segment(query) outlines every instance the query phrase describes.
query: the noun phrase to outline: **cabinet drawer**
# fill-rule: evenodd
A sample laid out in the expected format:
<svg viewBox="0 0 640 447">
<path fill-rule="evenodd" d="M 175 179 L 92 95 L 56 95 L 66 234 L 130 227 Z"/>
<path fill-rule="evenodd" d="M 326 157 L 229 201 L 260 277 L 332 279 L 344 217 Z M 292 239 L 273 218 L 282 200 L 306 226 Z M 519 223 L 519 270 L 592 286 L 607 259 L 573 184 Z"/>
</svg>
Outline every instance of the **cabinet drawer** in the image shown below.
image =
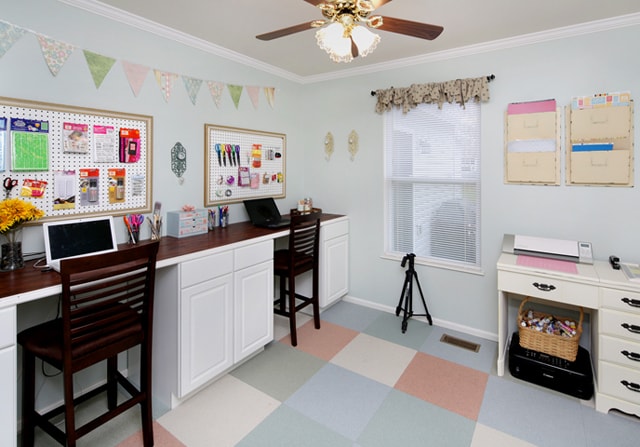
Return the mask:
<svg viewBox="0 0 640 447">
<path fill-rule="evenodd" d="M 325 240 L 331 239 L 348 233 L 349 230 L 348 221 L 343 221 L 324 225 L 321 228 L 321 237 Z"/>
<path fill-rule="evenodd" d="M 540 275 L 530 274 L 522 274 L 511 272 L 498 271 L 498 289 L 517 294 L 551 300 L 561 303 L 592 308 L 598 308 L 598 288 L 591 285 L 575 283 L 568 281 L 551 278 Z M 552 290 L 539 290 L 542 288 L 552 288 Z M 537 288 L 534 284 L 538 284 Z"/>
<path fill-rule="evenodd" d="M 231 250 L 226 252 L 218 253 L 182 263 L 181 268 L 181 289 L 198 283 L 218 277 L 232 272 L 233 266 L 233 255 Z"/>
<path fill-rule="evenodd" d="M 606 362 L 601 362 L 600 375 L 598 382 L 598 387 L 600 392 L 640 405 L 640 371 L 613 364 Z"/>
<path fill-rule="evenodd" d="M 640 342 L 640 315 L 632 314 L 607 309 L 603 309 L 599 311 L 600 319 L 600 333 L 627 338 L 634 341 Z"/>
<path fill-rule="evenodd" d="M 16 330 L 16 307 L 10 307 L 5 309 L 0 310 L 0 349 L 5 347 L 15 345 Z"/>
<path fill-rule="evenodd" d="M 619 290 L 603 288 L 602 291 L 602 295 L 601 306 L 607 308 L 620 310 L 626 312 L 640 314 L 640 293 L 637 293 Z"/>
<path fill-rule="evenodd" d="M 626 366 L 630 368 L 640 370 L 640 342 L 637 343 L 629 340 L 602 335 L 600 338 L 600 360 L 615 363 Z"/>
<path fill-rule="evenodd" d="M 273 240 L 269 240 L 242 247 L 235 250 L 234 261 L 234 269 L 238 270 L 273 259 Z"/>
</svg>

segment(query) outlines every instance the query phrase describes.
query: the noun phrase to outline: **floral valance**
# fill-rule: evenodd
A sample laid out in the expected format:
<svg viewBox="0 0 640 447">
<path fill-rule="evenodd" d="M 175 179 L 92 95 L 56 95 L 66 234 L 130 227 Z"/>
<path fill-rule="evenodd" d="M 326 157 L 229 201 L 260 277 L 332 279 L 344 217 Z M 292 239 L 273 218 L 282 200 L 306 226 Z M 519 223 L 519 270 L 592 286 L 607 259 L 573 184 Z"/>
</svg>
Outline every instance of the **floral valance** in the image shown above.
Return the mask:
<svg viewBox="0 0 640 447">
<path fill-rule="evenodd" d="M 420 104 L 437 103 L 440 109 L 445 102 L 451 103 L 455 102 L 464 107 L 465 103 L 471 100 L 486 102 L 489 100 L 489 81 L 487 77 L 460 79 L 437 83 L 414 84 L 409 87 L 375 90 L 377 100 L 376 107 L 376 113 L 382 113 L 390 110 L 394 107 L 400 108 L 406 113 Z"/>
</svg>

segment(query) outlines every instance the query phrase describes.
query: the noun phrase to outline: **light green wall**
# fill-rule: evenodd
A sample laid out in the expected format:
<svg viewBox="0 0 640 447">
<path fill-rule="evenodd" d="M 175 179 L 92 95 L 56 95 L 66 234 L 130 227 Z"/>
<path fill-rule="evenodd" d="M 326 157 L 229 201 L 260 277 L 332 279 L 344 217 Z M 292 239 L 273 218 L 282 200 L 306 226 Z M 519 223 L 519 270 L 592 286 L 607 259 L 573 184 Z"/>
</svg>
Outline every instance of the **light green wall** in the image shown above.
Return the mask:
<svg viewBox="0 0 640 447">
<path fill-rule="evenodd" d="M 276 86 L 276 106 L 269 109 L 263 97 L 256 111 L 245 93 L 237 111 L 227 94 L 218 110 L 204 87 L 194 107 L 179 82 L 168 104 L 163 100 L 152 76 L 148 77 L 139 97 L 134 97 L 119 65 L 114 66 L 100 89 L 96 90 L 81 52 L 76 51 L 56 78 L 49 73 L 34 35 L 25 35 L 0 61 L 0 96 L 154 115 L 154 200 L 161 200 L 165 210 L 177 209 L 185 203 L 203 204 L 203 123 L 208 123 L 279 132 L 287 134 L 287 198 L 278 202 L 282 211 L 292 207 L 298 198 L 309 195 L 325 211 L 348 214 L 351 222 L 350 296 L 394 310 L 405 274 L 398 261 L 383 259 L 382 117 L 374 112 L 375 99 L 368 92 L 380 88 L 495 74 L 497 79 L 491 83 L 491 101 L 482 107 L 482 276 L 422 266 L 417 269 L 433 318 L 488 337 L 497 332 L 496 279 L 495 267 L 504 232 L 592 241 L 596 258 L 604 259 L 614 252 L 624 260 L 640 261 L 640 238 L 634 228 L 640 221 L 638 188 L 551 187 L 503 185 L 503 114 L 509 102 L 555 98 L 561 106 L 569 103 L 572 96 L 624 90 L 640 92 L 640 25 L 455 58 L 330 81 L 300 84 L 48 0 L 2 1 L 0 19 L 62 41 L 112 57 L 199 78 L 234 84 Z M 188 149 L 189 163 L 183 186 L 170 171 L 169 150 L 178 140 Z M 346 148 L 349 131 L 356 130 L 360 137 L 360 151 L 352 162 Z M 330 131 L 335 137 L 335 153 L 328 162 L 324 157 L 324 135 Z M 239 205 L 231 207 L 231 221 L 246 220 L 246 214 Z M 40 234 L 31 230 L 25 242 L 38 247 Z"/>
</svg>

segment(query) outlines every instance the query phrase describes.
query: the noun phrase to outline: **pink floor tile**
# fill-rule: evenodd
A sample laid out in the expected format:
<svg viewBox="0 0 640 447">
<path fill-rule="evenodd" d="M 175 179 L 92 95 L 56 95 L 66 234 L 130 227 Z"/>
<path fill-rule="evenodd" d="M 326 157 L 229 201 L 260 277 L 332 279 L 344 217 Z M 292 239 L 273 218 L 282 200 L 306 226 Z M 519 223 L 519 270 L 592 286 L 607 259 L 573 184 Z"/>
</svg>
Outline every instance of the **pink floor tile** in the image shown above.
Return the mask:
<svg viewBox="0 0 640 447">
<path fill-rule="evenodd" d="M 395 385 L 397 389 L 461 415 L 475 421 L 480 410 L 488 378 L 486 373 L 419 352 L 414 358 Z"/>
<path fill-rule="evenodd" d="M 321 328 L 316 330 L 312 320 L 297 328 L 297 334 L 298 344 L 295 348 L 320 358 L 326 361 L 330 360 L 359 334 L 353 330 L 321 320 Z M 282 343 L 291 344 L 290 334 L 280 340 Z"/>
<path fill-rule="evenodd" d="M 177 439 L 163 427 L 155 421 L 154 423 L 154 446 L 157 447 L 187 447 Z M 143 445 L 142 432 L 138 432 L 128 438 L 116 447 L 138 447 Z"/>
</svg>

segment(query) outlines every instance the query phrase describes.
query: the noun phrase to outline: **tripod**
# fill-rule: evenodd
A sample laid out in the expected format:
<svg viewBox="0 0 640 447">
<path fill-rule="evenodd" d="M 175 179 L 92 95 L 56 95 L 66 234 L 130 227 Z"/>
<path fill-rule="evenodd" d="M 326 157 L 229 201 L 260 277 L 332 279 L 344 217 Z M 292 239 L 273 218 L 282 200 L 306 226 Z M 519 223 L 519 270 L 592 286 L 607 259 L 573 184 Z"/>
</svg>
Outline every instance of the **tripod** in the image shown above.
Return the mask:
<svg viewBox="0 0 640 447">
<path fill-rule="evenodd" d="M 405 273 L 405 278 L 399 302 L 396 311 L 396 316 L 399 316 L 400 312 L 403 311 L 402 333 L 405 333 L 408 325 L 408 320 L 413 316 L 426 316 L 429 325 L 432 325 L 432 319 L 427 307 L 414 265 L 415 254 L 411 253 L 404 256 L 401 265 L 404 268 L 408 260 L 409 265 Z M 415 279 L 426 314 L 413 314 L 413 279 Z M 404 307 L 402 307 L 403 301 L 404 299 Z"/>
</svg>

